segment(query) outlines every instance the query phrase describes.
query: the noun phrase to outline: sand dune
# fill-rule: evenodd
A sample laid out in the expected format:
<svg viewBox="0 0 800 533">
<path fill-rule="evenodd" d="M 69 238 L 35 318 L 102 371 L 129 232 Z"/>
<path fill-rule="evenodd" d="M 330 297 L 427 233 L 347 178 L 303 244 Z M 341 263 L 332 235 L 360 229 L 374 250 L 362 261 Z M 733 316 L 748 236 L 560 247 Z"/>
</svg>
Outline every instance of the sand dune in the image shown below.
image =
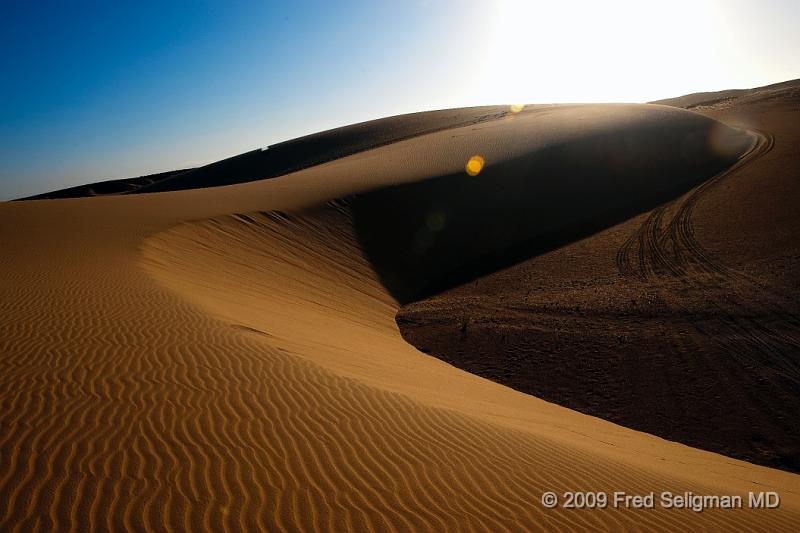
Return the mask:
<svg viewBox="0 0 800 533">
<path fill-rule="evenodd" d="M 21 198 L 18 200 L 62 199 L 67 198 L 76 198 L 109 195 L 124 194 L 136 191 L 142 188 L 180 173 L 185 172 L 190 169 L 181 169 L 131 178 L 125 178 L 98 182 L 84 185 L 80 185 Z"/>
<path fill-rule="evenodd" d="M 402 339 L 393 318 L 399 305 L 383 285 L 360 244 L 349 202 L 330 201 L 381 187 L 458 174 L 471 154 L 482 153 L 489 166 L 517 160 L 554 143 L 573 143 L 596 131 L 611 133 L 646 123 L 690 127 L 714 123 L 682 111 L 646 106 L 567 106 L 415 136 L 281 177 L 232 186 L 141 195 L 0 204 L 0 290 L 2 393 L 0 408 L 0 527 L 4 530 L 383 530 L 658 529 L 706 528 L 791 530 L 800 518 L 800 483 L 797 476 L 683 446 L 572 411 L 466 373 L 414 349 Z M 770 489 L 781 493 L 781 509 L 753 511 L 625 510 L 547 510 L 538 501 L 544 490 L 665 491 L 731 495 Z"/>
<path fill-rule="evenodd" d="M 748 89 L 733 89 L 711 92 L 703 92 L 695 93 L 673 98 L 664 99 L 652 102 L 654 104 L 668 105 L 678 107 L 691 108 L 726 105 L 739 98 L 759 93 L 763 95 L 771 93 L 782 92 L 786 89 L 794 88 L 800 86 L 800 80 L 791 80 L 787 81 L 760 87 Z"/>
<path fill-rule="evenodd" d="M 760 144 L 734 167 L 673 200 L 663 202 L 642 215 L 459 288 L 404 308 L 397 317 L 404 335 L 411 343 L 461 368 L 571 408 L 687 444 L 789 471 L 800 471 L 800 432 L 795 422 L 800 404 L 798 362 L 800 352 L 797 259 L 800 254 L 800 228 L 795 210 L 800 193 L 796 147 L 800 139 L 797 114 L 800 92 L 792 86 L 777 90 L 770 88 L 704 108 L 702 113 L 760 132 Z"/>
</svg>

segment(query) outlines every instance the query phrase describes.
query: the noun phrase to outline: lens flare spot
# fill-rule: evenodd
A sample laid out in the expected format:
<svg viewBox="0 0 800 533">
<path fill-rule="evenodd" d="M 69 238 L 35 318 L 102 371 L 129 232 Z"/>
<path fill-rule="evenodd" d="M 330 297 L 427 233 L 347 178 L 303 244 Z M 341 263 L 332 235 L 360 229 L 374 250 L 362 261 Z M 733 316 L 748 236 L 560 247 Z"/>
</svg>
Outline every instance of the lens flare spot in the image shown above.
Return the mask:
<svg viewBox="0 0 800 533">
<path fill-rule="evenodd" d="M 446 215 L 438 210 L 433 212 L 429 213 L 426 219 L 426 224 L 429 230 L 433 232 L 440 232 L 444 228 L 446 220 Z"/>
<path fill-rule="evenodd" d="M 466 165 L 466 170 L 467 174 L 471 176 L 475 176 L 479 174 L 482 170 L 485 164 L 485 161 L 483 157 L 479 155 L 473 155 L 468 161 Z"/>
<path fill-rule="evenodd" d="M 515 114 L 521 112 L 525 106 L 523 105 L 525 104 L 512 104 L 510 107 L 510 112 Z"/>
</svg>

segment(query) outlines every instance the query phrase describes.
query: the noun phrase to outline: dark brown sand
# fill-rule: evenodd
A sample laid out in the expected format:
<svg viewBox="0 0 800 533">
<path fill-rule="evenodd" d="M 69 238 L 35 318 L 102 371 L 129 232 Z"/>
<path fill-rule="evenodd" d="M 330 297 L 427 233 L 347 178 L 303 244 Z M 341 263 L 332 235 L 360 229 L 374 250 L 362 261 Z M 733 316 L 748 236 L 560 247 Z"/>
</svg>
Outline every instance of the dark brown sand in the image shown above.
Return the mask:
<svg viewBox="0 0 800 533">
<path fill-rule="evenodd" d="M 800 217 L 796 216 L 800 198 L 800 84 L 792 83 L 719 100 L 693 109 L 731 125 L 753 129 L 762 136 L 756 149 L 735 167 L 679 197 L 623 223 L 445 293 L 404 307 L 396 317 L 405 339 L 421 349 L 466 370 L 558 404 L 673 440 L 765 465 L 796 472 L 800 470 L 800 318 Z"/>
</svg>

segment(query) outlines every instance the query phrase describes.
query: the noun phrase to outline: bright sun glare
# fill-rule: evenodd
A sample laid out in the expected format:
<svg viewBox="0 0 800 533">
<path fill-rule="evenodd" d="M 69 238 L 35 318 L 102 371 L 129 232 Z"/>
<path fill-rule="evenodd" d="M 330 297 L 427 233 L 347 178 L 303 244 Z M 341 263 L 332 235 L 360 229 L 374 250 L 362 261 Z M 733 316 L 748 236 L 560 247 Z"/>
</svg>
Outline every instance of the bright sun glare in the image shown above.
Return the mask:
<svg viewBox="0 0 800 533">
<path fill-rule="evenodd" d="M 686 87 L 698 86 L 698 80 L 707 81 L 717 67 L 714 58 L 725 37 L 720 30 L 722 14 L 711 1 L 678 0 L 667 3 L 655 3 L 629 0 L 604 2 L 588 1 L 535 2 L 520 0 L 507 0 L 498 4 L 493 14 L 482 82 L 482 97 L 495 102 L 514 102 L 637 101 L 687 92 Z M 703 83 L 704 89 L 714 84 Z"/>
</svg>

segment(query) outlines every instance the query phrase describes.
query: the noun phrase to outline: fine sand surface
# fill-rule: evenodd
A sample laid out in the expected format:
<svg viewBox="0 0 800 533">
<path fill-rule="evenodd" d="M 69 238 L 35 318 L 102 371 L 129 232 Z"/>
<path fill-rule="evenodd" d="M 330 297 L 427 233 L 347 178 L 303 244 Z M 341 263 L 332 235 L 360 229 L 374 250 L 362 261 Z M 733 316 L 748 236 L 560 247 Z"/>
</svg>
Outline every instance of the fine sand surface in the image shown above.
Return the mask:
<svg viewBox="0 0 800 533">
<path fill-rule="evenodd" d="M 405 338 L 420 348 L 457 366 L 535 396 L 662 437 L 758 463 L 795 472 L 800 472 L 800 285 L 800 218 L 796 207 L 800 204 L 800 84 L 796 80 L 694 108 L 725 123 L 762 132 L 758 147 L 734 167 L 684 195 L 624 223 L 449 292 L 404 308 L 397 317 Z"/>
<path fill-rule="evenodd" d="M 615 214 L 644 209 L 659 196 L 687 189 L 739 154 L 760 154 L 764 139 L 726 128 L 695 114 L 660 106 L 551 106 L 413 137 L 281 177 L 237 185 L 152 194 L 0 203 L 0 459 L 0 530 L 402 530 L 665 529 L 792 530 L 800 520 L 800 477 L 671 442 L 552 404 L 463 371 L 418 351 L 403 340 L 394 319 L 399 305 L 385 286 L 388 254 L 367 228 L 370 220 L 391 230 L 394 226 L 368 209 L 370 198 L 384 202 L 378 187 L 407 184 L 396 189 L 418 194 L 414 182 L 429 178 L 497 179 L 500 184 L 515 186 L 510 174 L 548 162 L 548 146 L 580 151 L 591 136 L 622 139 L 610 144 L 611 159 L 596 160 L 599 179 L 622 195 L 653 189 L 659 194 L 639 203 L 623 197 L 609 208 Z M 778 491 L 782 497 L 779 510 L 547 510 L 538 500 L 545 491 L 588 490 L 745 495 L 750 491 Z M 645 162 L 625 155 L 625 146 L 680 152 L 686 174 L 675 183 L 656 171 L 653 183 L 636 183 L 629 178 Z M 604 213 L 598 202 L 578 204 L 547 232 L 554 246 L 571 238 L 582 220 L 579 212 Z M 457 240 L 452 254 L 465 264 L 486 253 L 497 262 L 496 248 L 471 248 Z M 394 288 L 417 294 L 459 262 L 421 281 L 398 278 Z M 462 173 L 466 160 L 478 152 L 486 159 L 485 171 L 473 178 Z M 701 151 L 693 140 L 683 147 L 668 133 L 681 131 L 686 139 L 724 139 Z M 529 250 L 524 231 L 502 244 Z M 453 204 L 469 215 L 476 204 L 466 201 Z M 522 216 L 512 201 L 508 216 Z M 564 189 L 542 185 L 558 197 Z M 367 256 L 383 261 L 377 271 Z"/>
</svg>

